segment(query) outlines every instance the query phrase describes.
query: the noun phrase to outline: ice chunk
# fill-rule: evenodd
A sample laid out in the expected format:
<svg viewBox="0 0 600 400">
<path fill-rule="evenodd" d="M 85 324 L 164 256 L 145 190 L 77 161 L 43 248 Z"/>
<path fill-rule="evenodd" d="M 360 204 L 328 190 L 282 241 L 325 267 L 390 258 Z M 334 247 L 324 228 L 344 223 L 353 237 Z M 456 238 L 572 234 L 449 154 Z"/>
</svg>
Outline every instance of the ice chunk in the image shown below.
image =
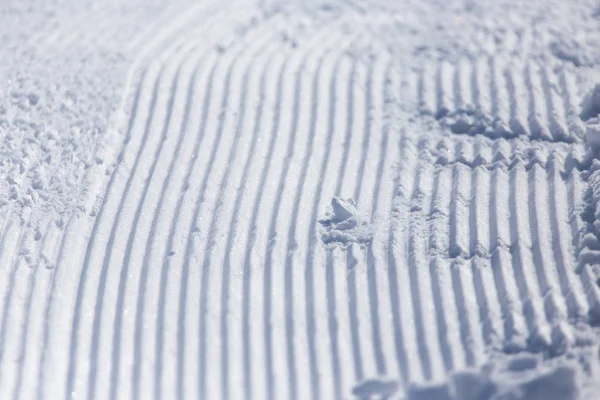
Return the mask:
<svg viewBox="0 0 600 400">
<path fill-rule="evenodd" d="M 333 216 L 331 220 L 335 223 L 345 221 L 355 216 L 357 212 L 352 200 L 350 199 L 347 200 L 340 197 L 333 197 L 331 204 L 333 211 Z"/>
</svg>

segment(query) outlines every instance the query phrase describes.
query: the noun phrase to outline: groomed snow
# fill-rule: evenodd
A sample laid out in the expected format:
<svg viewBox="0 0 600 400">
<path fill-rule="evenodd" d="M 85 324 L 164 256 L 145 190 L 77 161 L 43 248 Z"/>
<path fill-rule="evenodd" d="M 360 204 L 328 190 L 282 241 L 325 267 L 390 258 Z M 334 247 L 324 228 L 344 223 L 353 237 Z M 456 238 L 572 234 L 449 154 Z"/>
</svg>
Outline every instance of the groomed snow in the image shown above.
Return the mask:
<svg viewBox="0 0 600 400">
<path fill-rule="evenodd" d="M 600 6 L 594 1 L 347 0 L 123 1 L 23 1 L 0 4 L 0 399 L 254 399 L 557 400 L 596 399 L 600 391 L 600 87 Z"/>
</svg>

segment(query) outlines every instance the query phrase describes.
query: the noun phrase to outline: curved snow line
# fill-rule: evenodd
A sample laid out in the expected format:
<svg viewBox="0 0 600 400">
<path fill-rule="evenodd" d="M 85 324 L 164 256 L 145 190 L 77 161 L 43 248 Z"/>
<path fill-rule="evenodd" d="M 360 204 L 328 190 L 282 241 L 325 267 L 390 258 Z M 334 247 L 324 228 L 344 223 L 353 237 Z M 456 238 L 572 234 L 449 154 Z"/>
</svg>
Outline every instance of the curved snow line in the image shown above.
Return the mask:
<svg viewBox="0 0 600 400">
<path fill-rule="evenodd" d="M 13 301 L 17 271 L 21 259 L 22 251 L 26 243 L 30 232 L 25 226 L 31 215 L 26 215 L 23 217 L 8 214 L 7 218 L 9 219 L 5 226 L 4 234 L 0 248 L 2 250 L 0 262 L 8 268 L 2 268 L 2 275 L 7 275 L 2 277 L 1 281 L 4 287 L 0 291 L 2 295 L 1 310 L 2 319 L 0 322 L 0 365 L 4 362 L 4 355 L 6 352 L 6 341 L 7 331 L 12 328 L 9 317 L 14 306 L 12 305 Z M 6 368 L 0 369 L 0 383 L 6 374 Z"/>
<path fill-rule="evenodd" d="M 74 322 L 75 323 L 74 328 L 76 328 L 78 319 L 79 312 L 77 310 L 79 310 L 79 306 L 80 302 L 79 301 L 76 303 L 76 312 Z M 86 281 L 82 281 L 82 284 L 80 284 L 78 289 L 79 293 L 77 297 L 79 299 L 81 299 L 81 295 L 85 294 L 81 291 L 85 288 L 84 282 Z M 92 234 L 91 241 L 92 247 L 95 240 L 98 240 L 100 235 Z M 102 220 L 104 210 L 104 206 L 101 210 L 97 220 L 98 221 Z M 88 265 L 90 258 L 89 260 L 90 253 L 88 253 L 87 260 L 84 265 Z M 131 133 L 126 138 L 125 143 L 129 143 Z M 111 183 L 114 182 L 112 178 L 109 184 L 108 190 L 110 194 Z M 77 334 L 77 329 L 73 329 L 73 335 Z M 168 53 L 163 53 L 163 57 L 166 57 Z M 154 91 L 159 90 L 156 85 Z M 76 347 L 76 338 L 74 341 L 75 349 Z M 118 174 L 113 174 L 113 177 L 118 176 Z M 177 42 L 174 42 L 173 45 L 177 45 Z M 135 127 L 131 126 L 129 127 L 132 129 Z M 154 96 L 151 98 L 156 99 L 156 97 Z M 144 131 L 148 132 L 148 128 Z M 84 268 L 84 272 L 88 269 Z M 95 229 L 92 231 L 94 232 L 97 230 Z M 158 86 L 158 80 L 156 84 Z M 151 120 L 148 120 L 148 124 L 149 122 Z M 106 201 L 104 204 L 106 205 Z M 132 136 L 135 137 L 135 135 Z M 157 64 L 152 64 L 155 65 Z M 145 140 L 144 143 L 145 145 Z"/>
<path fill-rule="evenodd" d="M 73 232 L 72 227 L 73 218 L 70 218 L 67 224 L 67 228 L 62 236 L 61 243 L 57 255 L 58 259 L 56 263 L 57 268 L 52 278 L 50 291 L 48 297 L 48 302 L 44 316 L 44 320 L 48 320 L 54 307 L 53 295 L 57 280 L 56 276 L 59 274 L 59 267 L 61 263 L 58 260 L 62 260 L 63 256 L 63 250 L 67 242 L 73 242 L 73 238 L 69 234 Z M 44 344 L 41 356 L 40 375 L 38 376 L 44 376 L 43 370 L 46 358 L 47 350 L 50 346 L 47 344 L 51 337 L 49 329 L 51 329 L 50 324 L 44 324 Z M 96 187 L 103 181 L 102 175 L 96 179 L 92 179 L 91 182 L 98 182 L 93 185 Z M 127 81 L 132 82 L 136 68 L 132 68 Z M 128 99 L 127 93 L 123 98 L 124 102 Z M 93 194 L 96 191 L 92 188 L 89 192 Z M 161 32 L 155 36 L 159 39 L 161 36 Z M 40 382 L 40 394 L 41 392 L 41 388 L 42 382 Z M 128 132 L 131 132 L 131 127 L 130 125 Z M 56 325 L 60 325 L 61 323 L 57 321 Z M 53 370 L 58 376 L 60 374 Z M 134 113 L 136 108 L 134 106 Z M 79 247 L 75 245 L 74 248 Z M 126 142 L 129 140 L 127 137 Z"/>
<path fill-rule="evenodd" d="M 258 99 L 252 121 L 245 121 L 239 118 L 236 129 L 237 135 L 248 122 L 252 134 L 248 135 L 250 143 L 246 143 L 247 151 L 240 166 L 243 172 L 239 181 L 233 184 L 238 189 L 235 198 L 228 201 L 229 205 L 232 209 L 224 211 L 225 215 L 231 215 L 230 223 L 225 225 L 229 227 L 222 263 L 224 274 L 230 275 L 232 270 L 236 270 L 241 263 L 240 256 L 235 254 L 234 243 L 238 227 L 243 202 L 249 182 L 251 168 L 255 159 L 256 149 L 265 104 L 267 75 L 276 64 L 276 58 L 275 50 L 282 50 L 277 47 L 272 46 L 269 52 L 258 61 L 263 61 L 263 65 L 256 69 L 255 65 L 261 62 L 253 62 L 252 68 L 255 76 L 249 89 L 250 93 L 239 106 L 245 107 L 246 100 L 259 92 Z M 227 307 L 227 302 L 231 301 L 228 294 L 229 288 L 228 279 L 222 278 L 223 284 L 221 306 L 223 310 L 230 310 L 229 314 L 235 317 L 230 320 L 239 322 L 236 330 L 232 328 L 231 332 L 238 332 L 238 337 L 233 333 L 229 334 L 235 338 L 229 338 L 228 334 L 222 334 L 226 339 L 221 346 L 228 346 L 237 342 L 242 344 L 237 347 L 242 361 L 237 363 L 237 382 L 229 384 L 235 387 L 243 387 L 247 398 L 252 398 L 255 386 L 255 380 L 253 374 L 251 349 L 249 336 L 250 332 L 250 323 L 248 309 L 250 302 L 248 295 L 250 280 L 250 270 L 242 272 L 243 282 L 243 289 L 237 288 L 238 292 L 243 292 L 241 305 Z M 226 317 L 224 311 L 221 320 L 221 331 L 228 332 Z M 235 373 L 228 374 L 222 371 L 222 383 L 227 375 L 236 377 Z M 181 329 L 185 326 L 184 319 L 179 318 Z M 233 367 L 236 363 L 226 362 Z M 179 340 L 180 346 L 183 346 L 183 341 Z M 222 350 L 222 354 L 227 354 L 230 359 L 229 354 Z M 252 113 L 243 113 L 247 115 L 252 115 Z M 241 319 L 237 314 L 242 314 Z M 177 360 L 182 360 L 181 355 Z M 246 115 L 245 119 L 251 119 Z M 183 372 L 183 366 L 179 369 Z M 182 299 L 186 298 L 182 294 Z M 223 367 L 227 372 L 227 367 Z M 222 387 L 222 392 L 226 393 Z"/>
<path fill-rule="evenodd" d="M 163 128 L 166 129 L 166 128 L 167 127 Z M 150 179 L 148 178 L 147 178 L 148 180 Z M 137 225 L 138 224 L 134 225 L 137 226 Z M 139 218 L 139 213 L 138 216 Z M 165 130 L 164 132 L 166 132 Z M 163 134 L 164 134 L 164 133 L 163 132 Z M 164 137 L 164 136 L 163 135 L 163 137 Z M 110 255 L 110 252 L 109 253 Z M 127 254 L 128 254 L 128 253 L 127 252 Z"/>
<path fill-rule="evenodd" d="M 163 182 L 161 193 L 155 200 L 162 206 L 166 188 L 166 180 L 169 175 L 162 176 L 166 173 L 173 171 L 175 162 L 182 162 L 178 157 L 187 129 L 193 92 L 196 87 L 196 80 L 200 63 L 204 66 L 208 54 L 211 50 L 210 48 L 202 52 L 197 52 L 194 56 L 186 59 L 182 68 L 184 78 L 180 79 L 177 84 L 177 92 L 181 91 L 185 92 L 186 96 L 174 96 L 175 109 L 174 116 L 164 123 L 162 130 L 161 139 L 162 144 L 154 156 L 148 177 L 145 182 L 143 192 L 137 205 L 131 231 L 128 236 L 126 249 L 125 249 L 117 299 L 114 336 L 111 343 L 116 347 L 113 353 L 113 365 L 117 365 L 121 362 L 120 357 L 122 314 L 126 295 L 130 298 L 127 303 L 133 306 L 135 290 L 131 289 L 127 290 L 128 272 L 131 264 L 138 265 L 135 259 L 144 257 L 138 249 L 142 250 L 151 245 L 148 238 L 146 229 L 156 232 L 156 215 L 153 219 L 151 224 L 146 224 L 147 220 L 140 221 L 141 211 L 153 206 L 151 202 L 148 206 L 147 201 L 155 202 L 154 197 L 147 197 L 148 192 L 154 192 L 154 185 Z M 135 335 L 131 335 L 131 339 L 136 338 L 132 344 L 134 351 L 133 357 L 139 361 L 133 363 L 135 385 L 139 385 L 139 370 L 142 340 L 141 327 L 134 326 L 130 329 L 135 329 Z M 167 132 L 173 131 L 172 125 L 181 126 L 177 140 L 167 140 Z M 111 373 L 116 381 L 118 368 L 113 367 Z M 134 241 L 142 240 L 147 239 L 146 244 L 142 243 L 134 247 Z M 147 263 L 143 262 L 142 267 L 143 271 L 147 270 Z M 144 283 L 148 275 L 141 271 Z M 139 387 L 134 390 L 134 397 L 138 396 Z M 169 164 L 169 168 L 162 168 L 165 163 Z M 140 290 L 139 295 L 144 295 L 145 290 Z M 181 99 L 186 99 L 184 104 L 180 104 Z M 189 84 L 189 79 L 193 79 L 193 84 Z M 141 226 L 140 231 L 137 230 L 141 222 Z M 140 321 L 138 316 L 134 321 Z M 189 89 L 182 89 L 187 85 Z M 173 143 L 176 149 L 172 149 Z M 144 285 L 140 281 L 140 286 Z M 172 157 L 169 161 L 168 157 Z"/>
<path fill-rule="evenodd" d="M 309 192 L 315 195 L 312 205 L 312 214 L 306 234 L 309 250 L 306 255 L 305 269 L 313 268 L 315 246 L 317 242 L 315 235 L 318 214 L 317 210 L 320 203 L 321 189 L 323 185 L 329 159 L 332 152 L 332 144 L 335 130 L 335 120 L 340 113 L 336 111 L 337 99 L 345 96 L 338 96 L 339 82 L 343 82 L 344 75 L 341 68 L 345 57 L 340 56 L 335 63 L 328 90 L 321 93 L 321 99 L 326 99 L 328 105 L 327 110 L 327 133 L 325 141 L 325 147 L 317 175 L 313 179 L 317 182 L 315 190 Z M 335 302 L 336 298 L 333 292 L 333 281 L 332 277 L 333 269 L 326 268 L 325 284 L 328 319 L 327 334 L 331 342 L 330 347 L 332 378 L 335 393 L 334 398 L 341 398 L 344 381 L 341 376 L 342 366 L 338 336 L 338 318 L 335 309 Z M 312 282 L 308 279 L 305 291 L 307 298 L 320 292 L 314 289 L 318 280 Z M 316 124 L 316 115 L 311 118 L 311 124 Z M 311 125 L 311 132 L 317 128 Z M 307 307 L 307 317 L 311 309 Z M 321 335 L 325 335 L 323 328 Z M 324 365 L 325 361 L 319 364 Z"/>
<path fill-rule="evenodd" d="M 291 343 L 292 337 L 298 338 L 293 342 L 304 343 L 304 334 L 292 335 L 295 328 L 291 320 L 291 312 L 293 292 L 289 288 L 290 271 L 281 263 L 281 267 L 272 269 L 272 262 L 279 264 L 280 257 L 284 258 L 283 240 L 278 246 L 275 228 L 275 222 L 279 226 L 288 219 L 283 214 L 279 215 L 280 211 L 286 212 L 288 209 L 280 209 L 284 195 L 290 187 L 286 183 L 290 181 L 286 175 L 296 173 L 296 163 L 290 163 L 299 155 L 294 151 L 298 130 L 304 131 L 305 120 L 299 120 L 300 107 L 306 109 L 310 103 L 299 102 L 300 93 L 304 91 L 302 83 L 305 70 L 313 61 L 318 63 L 312 79 L 317 79 L 319 70 L 328 58 L 323 55 L 332 49 L 338 50 L 343 44 L 343 40 L 335 34 L 328 37 L 325 45 L 317 51 L 308 52 L 297 62 L 301 63 L 298 70 L 292 73 L 295 80 L 294 101 L 290 100 L 281 104 L 293 104 L 292 111 L 292 119 L 286 127 L 291 133 L 291 138 L 288 143 L 287 151 L 283 160 L 284 166 L 277 185 L 272 189 L 277 194 L 272 207 L 268 207 L 272 212 L 269 225 L 264 227 L 264 232 L 268 232 L 269 242 L 266 246 L 264 302 L 264 331 L 270 337 L 264 342 L 271 353 L 273 342 L 271 328 L 268 323 L 273 311 L 277 322 L 285 332 L 274 338 L 286 348 L 286 364 L 287 377 L 291 384 L 289 396 L 312 397 L 307 393 L 302 394 L 304 390 L 308 391 L 308 382 L 298 384 L 296 380 L 301 377 L 306 379 L 310 376 L 311 382 L 310 386 L 313 394 L 318 392 L 317 383 L 314 378 L 315 371 L 311 369 L 312 361 L 306 360 L 299 364 L 296 361 L 295 347 Z M 271 299 L 277 299 L 272 290 L 278 288 L 283 289 L 282 294 L 286 293 L 283 306 L 276 307 L 271 304 Z M 297 372 L 298 365 L 305 365 L 310 362 L 309 370 L 302 373 Z M 268 181 L 266 174 L 260 185 L 263 189 Z M 305 95 L 301 98 L 308 101 L 315 101 L 310 95 Z M 303 286 L 303 279 L 299 277 L 298 286 Z M 302 315 L 298 315 L 298 323 L 303 320 Z M 260 203 L 261 199 L 256 199 L 256 208 Z M 265 245 L 258 245 L 257 248 L 265 248 Z M 253 244 L 249 243 L 247 248 L 250 249 Z M 260 231 L 260 222 L 256 228 Z M 299 355 L 306 357 L 306 352 Z M 281 302 L 274 301 L 275 306 Z M 280 229 L 286 231 L 285 226 Z M 333 56 L 338 57 L 335 51 Z M 265 216 L 264 223 L 268 222 Z M 251 260 L 246 259 L 246 264 Z"/>
<path fill-rule="evenodd" d="M 355 357 L 353 352 L 343 351 L 343 344 L 351 341 L 350 336 L 348 308 L 343 306 L 347 304 L 346 273 L 348 266 L 344 264 L 339 249 L 327 251 L 318 245 L 320 241 L 317 224 L 320 212 L 313 211 L 307 235 L 307 242 L 309 249 L 306 260 L 305 268 L 313 268 L 314 275 L 325 279 L 325 283 L 321 290 L 326 291 L 326 298 L 321 297 L 321 301 L 326 303 L 328 319 L 327 330 L 331 343 L 332 367 L 336 376 L 335 389 L 336 393 L 341 393 L 340 397 L 344 396 L 355 378 L 353 372 L 355 365 Z M 351 57 L 343 57 L 337 62 L 335 79 L 330 89 L 329 108 L 327 123 L 327 146 L 320 164 L 312 206 L 312 210 L 317 210 L 324 202 L 328 204 L 330 197 L 341 194 L 335 189 L 338 184 L 339 165 L 341 165 L 344 156 L 342 151 L 336 150 L 341 148 L 347 132 L 346 122 L 347 122 L 348 101 L 339 101 L 344 99 L 348 99 L 352 96 L 351 85 L 346 83 L 352 81 L 352 69 L 355 62 Z M 315 277 L 314 286 L 323 282 Z M 315 289 L 315 296 L 321 292 Z"/>
<path fill-rule="evenodd" d="M 263 168 L 263 170 L 266 174 L 269 170 L 269 168 Z M 265 179 L 263 173 L 263 177 L 261 180 L 263 183 Z M 273 154 L 273 151 L 270 151 L 269 149 L 268 154 Z M 318 43 L 315 39 L 313 44 L 317 44 Z M 282 102 L 279 100 L 275 103 L 278 104 Z M 276 113 L 276 117 L 277 116 L 281 113 Z M 254 212 L 255 212 L 258 210 L 256 207 Z M 271 139 L 271 143 L 273 144 L 274 143 Z M 263 193 L 262 191 L 258 193 Z M 276 126 L 278 125 L 276 124 L 275 124 Z M 251 237 L 250 239 L 252 240 Z M 250 236 L 252 236 L 251 234 Z M 280 86 L 281 88 L 281 85 Z M 264 183 L 263 184 L 264 186 Z"/>
<path fill-rule="evenodd" d="M 164 264 L 162 270 L 160 283 L 158 304 L 159 310 L 156 334 L 156 357 L 162 357 L 162 342 L 165 336 L 161 327 L 171 325 L 178 329 L 179 324 L 170 324 L 164 325 L 165 314 L 176 318 L 179 313 L 175 312 L 166 314 L 165 307 L 165 300 L 168 276 L 165 273 L 172 267 L 168 267 L 172 260 L 166 258 L 170 257 L 165 254 L 162 258 L 164 257 Z M 191 189 L 185 189 L 184 198 L 187 193 L 197 192 L 204 193 L 206 189 L 207 179 L 210 174 L 210 170 L 215 164 L 215 152 L 219 143 L 222 133 L 222 122 L 217 122 L 221 127 L 214 130 L 208 128 L 208 132 L 215 132 L 212 149 L 211 161 L 209 161 L 205 170 L 205 176 L 202 180 L 203 184 L 197 189 L 193 188 L 198 180 L 193 179 L 192 172 L 198 168 L 200 164 L 196 163 L 197 158 L 194 158 L 194 163 L 189 167 L 184 180 L 184 186 L 191 186 Z M 216 69 L 217 73 L 227 71 L 226 80 L 226 85 L 229 85 L 231 74 L 238 71 L 237 57 L 243 56 L 242 49 L 240 49 L 236 52 L 235 57 L 227 57 L 230 66 L 225 69 Z M 214 105 L 206 111 L 213 111 L 210 115 L 204 114 L 203 119 L 201 136 L 206 127 L 206 123 L 210 124 L 216 121 L 222 121 L 223 117 L 214 114 Z M 221 102 L 220 110 L 225 110 L 227 105 L 223 103 L 229 94 L 229 90 L 223 91 L 223 98 Z M 211 81 L 221 82 L 224 80 L 211 77 Z M 173 224 L 169 232 L 173 232 L 177 229 Z M 180 217 L 181 214 L 174 214 L 173 218 Z M 173 251 L 173 247 L 165 250 Z M 161 374 L 158 370 L 154 374 Z M 180 252 L 174 252 L 176 256 Z M 204 107 L 208 107 L 208 102 Z M 160 379 L 159 376 L 154 379 Z M 213 116 L 212 120 L 209 116 Z M 178 210 L 180 205 L 178 203 Z"/>
<path fill-rule="evenodd" d="M 134 259 L 143 257 L 143 261 L 138 293 L 136 318 L 134 325 L 136 339 L 133 344 L 135 348 L 134 357 L 139 361 L 134 362 L 134 367 L 138 372 L 134 372 L 134 381 L 139 381 L 139 363 L 141 355 L 142 333 L 142 316 L 144 312 L 145 303 L 144 299 L 148 278 L 149 258 L 151 246 L 156 234 L 157 226 L 161 223 L 159 216 L 163 214 L 163 209 L 167 192 L 167 180 L 170 184 L 182 173 L 173 174 L 176 164 L 186 160 L 198 151 L 199 142 L 194 146 L 189 146 L 190 149 L 196 148 L 195 152 L 190 154 L 188 149 L 184 151 L 185 155 L 182 160 L 181 154 L 184 141 L 192 140 L 193 136 L 188 133 L 192 99 L 193 95 L 197 89 L 198 72 L 195 72 L 192 84 L 189 86 L 185 108 L 182 118 L 181 126 L 173 155 L 168 167 L 164 171 L 158 170 L 159 175 L 146 183 L 152 186 L 162 181 L 161 195 L 156 198 L 149 198 L 158 203 L 154 211 L 152 220 L 142 220 L 142 228 L 151 230 L 147 235 L 144 230 L 136 233 L 138 221 L 137 217 L 133 229 L 130 234 L 128 247 L 133 249 L 134 253 L 143 252 L 130 257 Z M 216 66 L 213 61 L 212 70 L 208 68 L 209 63 L 205 59 L 201 57 L 203 65 L 202 70 L 204 74 L 202 80 L 208 79 L 206 74 L 213 74 Z M 185 182 L 179 182 L 179 188 L 174 191 L 178 193 L 188 190 L 184 187 Z M 146 198 L 145 194 L 142 202 L 138 203 L 138 215 Z M 139 245 L 132 246 L 132 240 L 143 240 Z M 129 255 L 124 262 L 124 269 L 128 265 L 130 258 Z M 206 93 L 206 102 L 210 93 L 209 89 Z M 166 171 L 168 171 L 167 175 L 161 176 Z M 182 390 L 178 383 L 178 391 Z M 167 150 L 164 154 L 171 154 Z M 183 348 L 180 354 L 184 354 Z M 171 244 L 167 244 L 168 249 Z"/>
<path fill-rule="evenodd" d="M 221 136 L 230 136 L 229 131 L 235 132 L 232 142 L 228 144 L 229 153 L 226 157 L 223 153 L 224 160 L 215 158 L 209 165 L 221 165 L 226 167 L 220 178 L 213 177 L 217 181 L 219 190 L 215 200 L 215 208 L 212 214 L 209 226 L 202 268 L 203 279 L 217 263 L 210 263 L 211 246 L 216 235 L 217 214 L 224 200 L 222 196 L 230 178 L 231 167 L 236 157 L 239 143 L 242 141 L 240 136 L 242 129 L 240 125 L 244 119 L 248 88 L 248 80 L 251 69 L 249 65 L 255 57 L 263 57 L 265 49 L 272 44 L 271 37 L 267 36 L 265 42 L 257 41 L 252 41 L 252 47 L 244 49 L 243 53 L 232 63 L 233 74 L 228 73 L 223 97 L 222 110 L 229 110 L 229 98 L 240 99 L 237 122 L 233 122 L 233 118 L 222 117 L 216 133 L 218 139 L 213 148 L 213 155 L 217 153 L 218 148 L 227 148 L 225 144 L 219 143 Z M 230 398 L 228 379 L 229 375 L 228 330 L 223 318 L 229 318 L 229 314 L 224 307 L 221 312 L 220 331 L 222 338 L 222 344 L 220 349 L 221 371 L 220 393 L 222 398 Z M 202 385 L 203 380 L 207 374 L 207 369 L 202 367 L 206 361 L 207 356 L 200 354 L 200 397 L 205 396 Z M 226 275 L 228 269 L 224 268 L 222 284 L 223 297 L 227 300 L 228 281 Z M 208 177 L 213 175 L 209 172 L 202 188 L 202 194 L 208 183 Z M 233 123 L 238 126 L 234 129 L 225 129 L 227 121 L 231 121 L 226 128 L 233 128 Z M 239 387 L 239 383 L 233 383 L 233 387 Z M 205 294 L 203 290 L 200 294 L 203 298 Z M 202 335 L 200 339 L 204 341 L 206 337 Z M 202 201 L 197 201 L 198 208 Z M 187 256 L 185 262 L 190 262 Z M 204 315 L 199 318 L 203 321 Z M 241 88 L 241 93 L 236 93 Z M 232 81 L 230 86 L 230 76 Z"/>
<path fill-rule="evenodd" d="M 26 282 L 26 296 L 23 308 L 23 320 L 20 332 L 18 330 L 14 336 L 13 343 L 19 343 L 19 345 L 13 347 L 16 353 L 15 358 L 21 360 L 20 364 L 17 370 L 13 392 L 9 395 L 4 396 L 0 390 L 0 396 L 14 399 L 23 398 L 22 394 L 23 390 L 23 378 L 26 361 L 27 350 L 31 343 L 29 336 L 29 328 L 33 307 L 33 299 L 36 293 L 36 285 L 39 279 L 38 269 L 44 264 L 40 262 L 43 251 L 46 246 L 48 234 L 46 233 L 43 239 L 34 244 L 33 254 L 34 260 L 37 264 L 27 272 L 21 267 L 22 273 L 28 273 L 27 278 L 17 278 L 17 281 Z M 45 223 L 45 228 L 43 232 L 48 232 L 50 227 L 55 227 L 54 221 L 50 220 Z M 12 323 L 19 328 L 19 324 Z M 2 388 L 8 388 L 5 384 Z M 16 320 L 13 315 L 12 321 Z M 20 288 L 17 286 L 18 293 Z"/>
<path fill-rule="evenodd" d="M 36 385 L 25 385 L 22 390 L 18 390 L 21 394 L 21 398 L 36 398 L 41 399 L 43 396 L 41 391 L 44 374 L 43 366 L 47 348 L 47 319 L 45 318 L 48 314 L 51 301 L 53 283 L 56 278 L 56 265 L 54 264 L 57 251 L 64 231 L 54 223 L 50 225 L 50 233 L 46 231 L 43 238 L 42 251 L 43 265 L 52 270 L 42 276 L 40 285 L 42 289 L 33 290 L 31 302 L 31 308 L 35 310 L 40 310 L 40 315 L 36 315 L 29 324 L 24 334 L 23 342 L 27 341 L 27 349 L 32 343 L 39 343 L 39 354 L 30 352 L 24 354 L 23 367 L 23 376 L 36 376 Z M 35 280 L 37 285 L 38 276 L 36 272 Z M 35 357 L 35 359 L 27 362 L 28 358 Z M 33 391 L 29 395 L 28 391 Z"/>
</svg>

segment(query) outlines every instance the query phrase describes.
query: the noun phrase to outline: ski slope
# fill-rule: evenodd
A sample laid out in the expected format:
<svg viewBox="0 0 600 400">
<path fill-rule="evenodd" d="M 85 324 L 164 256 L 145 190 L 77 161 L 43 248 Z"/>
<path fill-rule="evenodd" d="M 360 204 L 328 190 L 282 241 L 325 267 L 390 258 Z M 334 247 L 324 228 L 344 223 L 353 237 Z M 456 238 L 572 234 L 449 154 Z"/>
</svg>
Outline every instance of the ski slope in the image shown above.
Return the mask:
<svg viewBox="0 0 600 400">
<path fill-rule="evenodd" d="M 582 0 L 569 4 L 558 2 L 417 2 L 353 1 L 326 2 L 180 1 L 170 3 L 80 3 L 2 9 L 0 28 L 16 61 L 6 61 L 0 93 L 0 152 L 0 399 L 318 399 L 393 398 L 414 400 L 515 399 L 593 399 L 600 383 L 599 336 L 600 308 L 599 164 L 595 150 L 599 133 L 600 33 L 598 5 Z"/>
</svg>

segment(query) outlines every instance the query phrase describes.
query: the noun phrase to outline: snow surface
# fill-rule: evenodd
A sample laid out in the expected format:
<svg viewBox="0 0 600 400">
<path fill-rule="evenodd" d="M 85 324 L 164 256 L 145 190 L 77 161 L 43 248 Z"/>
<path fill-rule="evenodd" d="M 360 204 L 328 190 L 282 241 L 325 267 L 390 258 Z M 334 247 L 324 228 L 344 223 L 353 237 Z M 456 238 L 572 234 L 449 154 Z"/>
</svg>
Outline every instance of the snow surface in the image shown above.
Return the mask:
<svg viewBox="0 0 600 400">
<path fill-rule="evenodd" d="M 0 3 L 0 399 L 239 399 L 313 399 L 394 398 L 410 400 L 522 400 L 596 399 L 600 390 L 600 83 L 600 8 L 598 1 L 384 0 L 170 0 L 25 0 Z"/>
</svg>

